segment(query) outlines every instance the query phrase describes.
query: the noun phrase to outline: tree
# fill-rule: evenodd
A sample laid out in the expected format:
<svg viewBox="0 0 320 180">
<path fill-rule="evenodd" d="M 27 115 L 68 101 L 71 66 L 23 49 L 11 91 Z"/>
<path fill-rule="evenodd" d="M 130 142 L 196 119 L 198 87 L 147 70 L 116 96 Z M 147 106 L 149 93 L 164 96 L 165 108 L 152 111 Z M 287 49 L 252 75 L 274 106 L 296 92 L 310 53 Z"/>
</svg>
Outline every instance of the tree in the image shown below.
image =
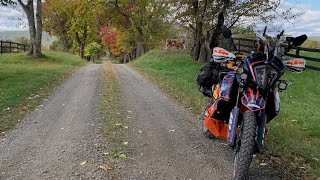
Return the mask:
<svg viewBox="0 0 320 180">
<path fill-rule="evenodd" d="M 17 3 L 11 0 L 0 0 L 0 4 L 5 6 L 10 5 L 14 5 Z"/>
<path fill-rule="evenodd" d="M 137 1 L 133 0 L 129 1 L 121 0 L 112 0 L 107 1 L 109 10 L 113 16 L 111 17 L 113 20 L 113 24 L 120 32 L 119 36 L 119 40 L 122 49 L 126 51 L 125 59 L 134 59 L 143 55 L 150 49 L 158 46 L 161 41 L 167 36 L 169 28 L 169 23 L 166 19 L 169 7 L 169 1 L 163 0 L 156 0 L 152 1 L 148 0 L 143 0 Z"/>
<path fill-rule="evenodd" d="M 280 16 L 286 19 L 294 18 L 299 15 L 299 13 L 295 13 L 290 9 L 281 9 L 280 6 L 283 0 L 276 0 L 272 1 L 268 0 L 262 0 L 256 1 L 250 0 L 246 1 L 240 0 L 188 0 L 184 1 L 176 1 L 174 5 L 177 16 L 176 17 L 181 25 L 189 28 L 193 33 L 193 38 L 194 42 L 191 50 L 191 54 L 194 60 L 199 61 L 207 61 L 210 57 L 211 53 L 211 49 L 217 45 L 220 33 L 221 35 L 220 28 L 224 24 L 230 27 L 236 26 L 242 19 L 249 19 L 253 22 L 258 19 L 264 21 L 271 21 L 277 17 L 275 16 Z"/>
<path fill-rule="evenodd" d="M 84 51 L 85 51 L 85 56 L 89 58 L 92 57 L 94 61 L 94 57 L 100 54 L 101 50 L 101 47 L 103 47 L 99 44 L 95 42 L 91 42 L 93 43 L 88 44 L 88 47 L 87 45 Z"/>
<path fill-rule="evenodd" d="M 92 42 L 99 42 L 99 30 L 101 25 L 106 21 L 104 17 L 105 9 L 105 1 L 103 0 L 87 1 L 89 0 L 74 0 L 70 1 L 60 0 L 46 0 L 43 5 L 44 17 L 44 30 L 52 34 L 57 36 L 62 42 L 64 47 L 64 51 L 67 51 L 71 48 L 79 54 L 83 59 L 85 56 L 85 49 L 86 45 Z"/>
<path fill-rule="evenodd" d="M 119 46 L 119 33 L 116 28 L 113 28 L 109 26 L 104 26 L 100 28 L 100 35 L 102 42 L 111 53 L 116 57 L 120 55 L 122 51 Z"/>
<path fill-rule="evenodd" d="M 41 9 L 42 4 L 41 0 L 36 0 L 36 12 L 34 9 L 34 4 L 33 0 L 28 0 L 26 4 L 23 3 L 22 0 L 18 0 L 18 2 L 27 16 L 29 29 L 30 37 L 30 46 L 28 54 L 39 58 L 40 57 L 42 56 L 41 50 L 42 36 L 42 7 Z"/>
<path fill-rule="evenodd" d="M 70 30 L 71 26 L 71 22 L 68 16 L 70 16 L 68 14 L 72 13 L 70 7 L 66 4 L 64 0 L 48 0 L 43 3 L 43 12 L 44 30 L 50 34 L 51 35 L 57 36 L 61 41 L 63 46 L 63 51 L 67 53 L 71 46 L 71 40 L 70 33 L 68 33 Z"/>
<path fill-rule="evenodd" d="M 30 40 L 29 44 L 30 46 L 28 54 L 37 57 L 41 57 L 42 55 L 41 51 L 42 35 L 42 10 L 41 5 L 42 7 L 42 1 L 40 0 L 36 0 L 36 12 L 34 9 L 34 1 L 32 0 L 27 0 L 26 4 L 23 3 L 22 0 L 17 0 L 19 4 L 22 8 L 26 15 L 28 20 L 29 30 L 30 36 Z M 7 6 L 8 5 L 14 5 L 18 4 L 15 1 L 11 0 L 0 0 L 1 5 Z"/>
</svg>

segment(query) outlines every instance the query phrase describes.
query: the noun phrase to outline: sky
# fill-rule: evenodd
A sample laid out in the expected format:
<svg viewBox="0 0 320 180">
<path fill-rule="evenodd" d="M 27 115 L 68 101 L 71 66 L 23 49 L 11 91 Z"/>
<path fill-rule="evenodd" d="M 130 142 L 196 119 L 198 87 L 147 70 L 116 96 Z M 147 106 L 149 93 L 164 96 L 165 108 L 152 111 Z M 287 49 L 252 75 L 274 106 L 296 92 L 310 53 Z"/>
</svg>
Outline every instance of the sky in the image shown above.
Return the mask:
<svg viewBox="0 0 320 180">
<path fill-rule="evenodd" d="M 290 22 L 280 18 L 274 22 L 267 25 L 269 29 L 276 29 L 280 31 L 284 29 L 286 33 L 293 36 L 297 36 L 302 34 L 306 34 L 309 36 L 320 36 L 320 0 L 287 0 L 283 7 L 288 6 L 292 7 L 294 12 L 301 12 L 305 13 L 298 19 Z M 26 17 L 23 12 L 13 8 L 9 7 L 0 6 L 0 31 L 13 31 L 26 30 L 28 29 L 27 25 L 27 21 Z"/>
</svg>

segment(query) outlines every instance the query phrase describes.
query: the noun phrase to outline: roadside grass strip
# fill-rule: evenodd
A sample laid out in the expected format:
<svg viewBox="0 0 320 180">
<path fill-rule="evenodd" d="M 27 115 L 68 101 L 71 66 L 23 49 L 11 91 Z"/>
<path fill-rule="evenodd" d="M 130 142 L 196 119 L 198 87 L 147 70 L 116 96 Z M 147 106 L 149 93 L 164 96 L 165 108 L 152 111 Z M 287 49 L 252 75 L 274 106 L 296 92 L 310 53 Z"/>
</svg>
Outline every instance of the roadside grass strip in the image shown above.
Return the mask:
<svg viewBox="0 0 320 180">
<path fill-rule="evenodd" d="M 293 83 L 286 90 L 280 93 L 281 99 L 281 110 L 279 115 L 270 124 L 270 130 L 266 138 L 266 152 L 260 159 L 268 164 L 276 166 L 277 169 L 281 168 L 284 177 L 292 175 L 298 175 L 306 178 L 311 177 L 320 177 L 320 113 L 319 109 L 320 95 L 320 72 L 311 70 L 307 70 L 300 74 L 294 74 L 286 72 L 282 79 L 290 80 Z M 206 98 L 198 90 L 196 84 L 196 78 L 203 64 L 193 61 L 187 53 L 157 50 L 153 50 L 142 57 L 130 63 L 130 65 L 137 69 L 146 77 L 155 83 L 162 89 L 195 114 L 199 114 L 206 104 Z M 312 62 L 313 65 L 317 62 Z"/>
<path fill-rule="evenodd" d="M 40 105 L 43 99 L 49 96 L 55 89 L 57 87 L 78 68 L 87 62 L 77 56 L 66 53 L 60 52 L 46 51 L 48 52 L 44 52 L 44 57 L 39 59 L 35 59 L 24 54 L 4 54 L 0 56 L 0 132 L 0 136 L 4 136 L 8 130 L 14 127 L 16 123 L 22 120 L 28 112 L 32 111 Z"/>
<path fill-rule="evenodd" d="M 129 127 L 128 126 L 127 112 L 123 108 L 121 104 L 121 96 L 119 86 L 117 79 L 118 79 L 116 72 L 110 61 L 103 63 L 104 72 L 103 77 L 103 89 L 101 102 L 100 107 L 100 115 L 102 119 L 103 134 L 105 138 L 108 152 L 103 153 L 108 157 L 108 166 L 112 167 L 116 166 L 116 163 L 127 158 L 126 154 L 128 150 L 128 141 L 127 132 Z"/>
</svg>

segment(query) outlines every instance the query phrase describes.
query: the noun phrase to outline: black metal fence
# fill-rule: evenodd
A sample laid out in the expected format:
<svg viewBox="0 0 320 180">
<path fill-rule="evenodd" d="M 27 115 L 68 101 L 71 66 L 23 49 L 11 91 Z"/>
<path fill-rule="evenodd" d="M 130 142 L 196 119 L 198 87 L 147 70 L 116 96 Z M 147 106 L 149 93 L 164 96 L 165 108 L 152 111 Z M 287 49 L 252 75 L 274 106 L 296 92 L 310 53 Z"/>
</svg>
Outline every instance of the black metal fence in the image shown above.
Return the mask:
<svg viewBox="0 0 320 180">
<path fill-rule="evenodd" d="M 307 65 L 306 66 L 307 69 L 310 69 L 320 71 L 320 53 L 320 49 L 305 48 L 301 47 L 297 47 L 294 49 L 295 53 L 287 53 L 287 56 L 294 57 L 298 57 L 306 59 L 307 61 L 311 61 L 318 62 L 319 64 L 319 66 Z M 250 39 L 244 38 L 234 38 L 234 42 L 239 52 L 248 53 L 252 53 L 250 52 L 255 51 L 257 40 Z M 313 57 L 307 54 L 310 52 L 319 53 L 319 56 L 317 57 Z M 300 55 L 303 53 L 305 55 Z"/>
<path fill-rule="evenodd" d="M 24 44 L 17 43 L 8 41 L 0 41 L 0 54 L 2 55 L 4 53 L 12 53 L 25 52 L 29 50 L 29 46 L 28 46 Z"/>
</svg>

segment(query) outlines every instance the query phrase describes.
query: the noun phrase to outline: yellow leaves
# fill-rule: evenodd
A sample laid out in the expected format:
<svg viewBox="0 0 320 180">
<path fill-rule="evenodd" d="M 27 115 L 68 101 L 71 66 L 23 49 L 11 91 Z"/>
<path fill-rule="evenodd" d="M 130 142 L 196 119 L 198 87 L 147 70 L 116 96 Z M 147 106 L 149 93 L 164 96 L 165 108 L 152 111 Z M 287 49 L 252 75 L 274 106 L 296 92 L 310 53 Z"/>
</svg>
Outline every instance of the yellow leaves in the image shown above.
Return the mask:
<svg viewBox="0 0 320 180">
<path fill-rule="evenodd" d="M 105 171 L 109 170 L 113 170 L 113 167 L 109 165 L 101 165 L 97 167 L 99 168 L 97 169 L 105 170 Z"/>
<path fill-rule="evenodd" d="M 125 154 L 121 153 L 120 155 L 119 153 L 119 158 L 126 159 L 127 158 Z"/>
</svg>

